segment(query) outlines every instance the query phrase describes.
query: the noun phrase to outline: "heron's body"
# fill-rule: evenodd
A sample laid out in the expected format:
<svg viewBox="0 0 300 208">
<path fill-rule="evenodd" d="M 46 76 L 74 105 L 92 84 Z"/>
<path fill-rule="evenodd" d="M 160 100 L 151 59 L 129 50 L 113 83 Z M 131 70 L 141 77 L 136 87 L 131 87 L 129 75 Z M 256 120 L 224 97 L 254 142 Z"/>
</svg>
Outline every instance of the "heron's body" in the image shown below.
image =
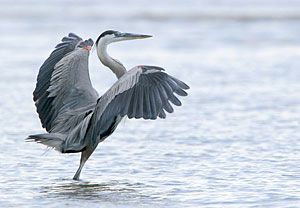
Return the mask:
<svg viewBox="0 0 300 208">
<path fill-rule="evenodd" d="M 152 66 L 138 66 L 128 71 L 120 62 L 110 57 L 107 53 L 107 45 L 110 43 L 130 39 L 145 38 L 150 36 L 142 35 L 137 35 L 112 31 L 106 31 L 100 35 L 96 42 L 97 53 L 100 60 L 103 64 L 111 69 L 118 79 L 118 80 L 106 93 L 99 98 L 97 91 L 93 87 L 89 75 L 88 64 L 89 52 L 94 43 L 91 39 L 84 41 L 76 35 L 71 33 L 62 39 L 62 43 L 58 44 L 55 49 L 41 67 L 38 76 L 36 88 L 34 92 L 34 99 L 42 125 L 46 129 L 48 133 L 29 136 L 29 139 L 53 148 L 62 153 L 72 153 L 81 152 L 81 158 L 80 165 L 73 179 L 78 180 L 81 170 L 87 160 L 99 143 L 112 134 L 121 120 L 126 116 L 133 118 L 156 119 L 157 117 L 164 118 L 166 115 L 164 111 L 171 113 L 173 109 L 169 102 L 170 101 L 175 105 L 181 105 L 181 103 L 173 93 L 183 96 L 187 95 L 184 89 L 188 89 L 188 86 L 179 80 L 163 72 L 163 68 Z"/>
</svg>

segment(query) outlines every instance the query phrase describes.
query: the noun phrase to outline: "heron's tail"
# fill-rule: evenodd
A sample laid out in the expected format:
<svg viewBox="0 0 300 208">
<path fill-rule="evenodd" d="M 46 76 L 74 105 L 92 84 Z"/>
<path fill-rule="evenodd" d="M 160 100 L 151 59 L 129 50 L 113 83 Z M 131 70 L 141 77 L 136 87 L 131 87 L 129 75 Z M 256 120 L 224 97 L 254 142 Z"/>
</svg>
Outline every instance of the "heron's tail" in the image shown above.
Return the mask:
<svg viewBox="0 0 300 208">
<path fill-rule="evenodd" d="M 58 151 L 61 152 L 62 152 L 62 148 L 64 140 L 65 135 L 58 133 L 48 133 L 44 134 L 41 134 L 31 135 L 25 140 L 31 142 L 35 141 L 35 142 L 43 144 L 49 147 L 53 148 Z"/>
</svg>

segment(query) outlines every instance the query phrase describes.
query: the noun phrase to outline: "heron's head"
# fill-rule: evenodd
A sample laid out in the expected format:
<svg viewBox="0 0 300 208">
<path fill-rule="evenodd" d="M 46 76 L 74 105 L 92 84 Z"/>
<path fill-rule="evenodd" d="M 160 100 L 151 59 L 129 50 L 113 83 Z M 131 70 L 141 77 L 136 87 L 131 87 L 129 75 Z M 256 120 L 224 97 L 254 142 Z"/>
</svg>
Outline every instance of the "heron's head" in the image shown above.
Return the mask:
<svg viewBox="0 0 300 208">
<path fill-rule="evenodd" d="M 96 43 L 96 45 L 97 47 L 100 42 L 103 44 L 107 45 L 111 43 L 116 42 L 128 40 L 141 39 L 153 37 L 149 35 L 138 34 L 128 33 L 124 33 L 117 31 L 112 30 L 108 30 L 104 32 L 97 38 Z"/>
</svg>

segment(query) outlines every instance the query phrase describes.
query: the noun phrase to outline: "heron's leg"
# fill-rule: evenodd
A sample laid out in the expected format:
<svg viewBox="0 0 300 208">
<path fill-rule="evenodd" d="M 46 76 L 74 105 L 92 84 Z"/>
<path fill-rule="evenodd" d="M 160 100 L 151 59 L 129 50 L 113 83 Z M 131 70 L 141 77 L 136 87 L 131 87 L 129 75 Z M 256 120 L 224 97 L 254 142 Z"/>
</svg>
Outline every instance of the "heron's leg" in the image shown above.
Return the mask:
<svg viewBox="0 0 300 208">
<path fill-rule="evenodd" d="M 81 163 L 80 164 L 80 165 L 78 169 L 73 178 L 73 180 L 79 180 L 80 175 L 82 168 L 83 167 L 85 162 Z"/>
<path fill-rule="evenodd" d="M 78 169 L 73 178 L 73 180 L 79 180 L 80 174 L 83 167 L 85 163 L 88 159 L 92 153 L 93 151 L 86 150 L 81 153 L 80 165 Z"/>
</svg>

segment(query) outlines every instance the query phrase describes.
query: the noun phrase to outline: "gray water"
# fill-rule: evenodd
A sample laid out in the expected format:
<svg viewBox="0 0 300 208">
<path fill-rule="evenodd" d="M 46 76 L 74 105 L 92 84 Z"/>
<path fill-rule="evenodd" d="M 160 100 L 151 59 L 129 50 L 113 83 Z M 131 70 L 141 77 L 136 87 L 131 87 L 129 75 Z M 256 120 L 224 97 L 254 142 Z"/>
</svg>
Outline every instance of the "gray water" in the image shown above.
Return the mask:
<svg viewBox="0 0 300 208">
<path fill-rule="evenodd" d="M 210 207 L 300 207 L 300 65 L 300 1 L 277 0 L 253 1 L 234 0 L 226 1 L 158 1 L 112 1 L 108 2 L 94 1 L 2 1 L 0 7 L 0 198 L 0 207 Z M 182 99 L 183 106 L 177 109 L 164 120 L 148 121 L 127 119 L 121 123 L 115 133 L 101 144 L 86 164 L 79 182 L 71 180 L 78 166 L 79 154 L 60 154 L 41 145 L 23 141 L 28 135 L 43 132 L 32 99 L 38 68 L 61 38 L 69 32 L 74 32 L 85 38 L 91 37 L 95 40 L 100 33 L 106 29 L 152 34 L 152 39 L 115 44 L 110 47 L 110 54 L 122 61 L 127 68 L 142 64 L 163 66 L 168 73 L 183 80 L 190 85 L 189 96 Z M 100 64 L 94 51 L 90 60 L 91 77 L 95 87 L 102 95 L 116 80 L 115 76 Z"/>
</svg>

